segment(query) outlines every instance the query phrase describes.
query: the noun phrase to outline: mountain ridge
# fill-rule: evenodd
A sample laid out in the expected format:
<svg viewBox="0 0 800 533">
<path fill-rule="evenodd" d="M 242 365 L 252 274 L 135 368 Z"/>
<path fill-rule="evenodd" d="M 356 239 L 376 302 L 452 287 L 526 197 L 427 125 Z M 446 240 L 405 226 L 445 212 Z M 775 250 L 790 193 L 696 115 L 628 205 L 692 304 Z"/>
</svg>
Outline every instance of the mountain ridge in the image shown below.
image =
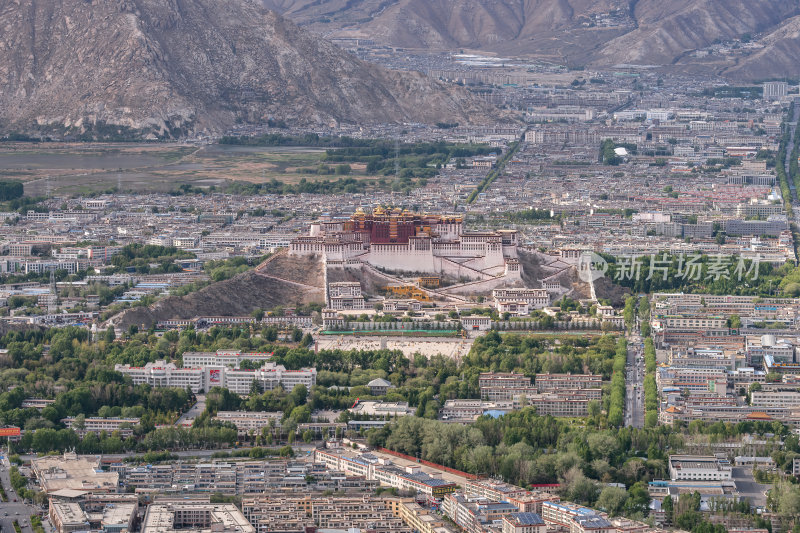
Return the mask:
<svg viewBox="0 0 800 533">
<path fill-rule="evenodd" d="M 618 64 L 658 65 L 681 70 L 701 67 L 712 72 L 738 78 L 770 77 L 796 70 L 791 55 L 800 56 L 800 39 L 784 38 L 780 43 L 764 42 L 766 49 L 777 48 L 778 59 L 769 58 L 769 53 L 762 54 L 767 64 L 734 55 L 696 61 L 693 52 L 704 50 L 718 42 L 733 42 L 748 34 L 763 34 L 765 39 L 774 34 L 800 14 L 800 2 L 795 0 L 612 0 L 261 0 L 267 5 L 306 27 L 330 37 L 369 37 L 381 43 L 413 49 L 448 50 L 462 48 L 489 53 L 528 56 L 561 61 L 570 66 L 611 67 Z M 752 65 L 753 75 L 748 72 L 747 64 Z"/>
<path fill-rule="evenodd" d="M 487 116 L 487 107 L 466 92 L 434 82 L 417 73 L 392 71 L 361 61 L 251 0 L 52 0 L 27 4 L 20 0 L 8 0 L 0 4 L 0 127 L 5 130 L 70 132 L 77 133 L 108 131 L 113 133 L 149 136 L 178 136 L 197 132 L 219 133 L 241 123 L 262 123 L 272 118 L 294 123 L 319 124 L 457 120 L 465 122 Z"/>
</svg>

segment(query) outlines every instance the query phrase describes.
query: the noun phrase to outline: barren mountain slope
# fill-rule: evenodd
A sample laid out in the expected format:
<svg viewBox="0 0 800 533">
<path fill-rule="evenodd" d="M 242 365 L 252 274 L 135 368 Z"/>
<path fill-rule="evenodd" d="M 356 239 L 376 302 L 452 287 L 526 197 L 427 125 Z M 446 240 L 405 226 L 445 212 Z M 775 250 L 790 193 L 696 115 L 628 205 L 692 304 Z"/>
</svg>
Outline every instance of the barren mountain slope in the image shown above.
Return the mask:
<svg viewBox="0 0 800 533">
<path fill-rule="evenodd" d="M 758 43 L 764 46 L 761 50 L 734 65 L 723 72 L 726 76 L 736 79 L 764 79 L 776 76 L 784 76 L 796 79 L 800 73 L 800 64 L 797 59 L 800 55 L 800 16 L 796 16 L 787 20 L 772 32 L 764 36 Z"/>
<path fill-rule="evenodd" d="M 272 277 L 263 276 L 254 271 L 249 271 L 230 279 L 216 283 L 183 297 L 167 297 L 148 307 L 137 307 L 124 311 L 109 320 L 113 325 L 126 329 L 131 325 L 149 327 L 161 320 L 194 318 L 198 316 L 246 316 L 256 309 L 271 309 L 280 305 L 289 306 L 310 303 L 325 303 L 325 297 L 321 259 L 313 257 L 297 257 L 281 256 L 270 263 L 264 272 Z"/>
<path fill-rule="evenodd" d="M 728 72 L 734 77 L 755 79 L 796 72 L 796 59 L 800 54 L 800 44 L 794 38 L 777 38 L 765 41 L 763 53 L 744 58 L 740 65 L 733 65 L 734 58 L 693 59 L 688 53 L 707 47 L 716 41 L 731 41 L 745 34 L 778 33 L 787 26 L 792 27 L 791 18 L 800 14 L 800 2 L 795 0 L 394 0 L 261 0 L 302 25 L 328 36 L 351 36 L 371 38 L 379 42 L 410 48 L 451 49 L 465 48 L 500 54 L 513 54 L 559 60 L 571 65 L 609 66 L 624 63 L 670 66 L 682 71 Z"/>
<path fill-rule="evenodd" d="M 332 35 L 363 35 L 395 45 L 414 48 L 471 47 L 489 46 L 493 44 L 554 34 L 566 28 L 581 28 L 583 23 L 589 24 L 593 15 L 627 7 L 628 2 L 623 0 L 262 0 L 267 7 L 284 14 L 298 23 Z"/>
<path fill-rule="evenodd" d="M 638 23 L 637 28 L 621 37 L 612 40 L 603 47 L 596 60 L 607 64 L 626 63 L 669 64 L 674 62 L 685 52 L 710 46 L 715 40 L 727 40 L 738 38 L 743 34 L 765 31 L 781 23 L 786 17 L 798 13 L 798 2 L 794 0 L 672 0 L 668 2 L 661 0 L 638 0 L 632 15 Z"/>
<path fill-rule="evenodd" d="M 391 72 L 363 62 L 262 7 L 256 0 L 49 0 L 43 1 L 1 0 L 0 5 L 0 127 L 29 130 L 33 126 L 82 131 L 94 124 L 111 124 L 158 134 L 223 130 L 240 121 L 261 122 L 270 116 L 309 124 L 336 121 L 365 123 L 407 121 L 469 120 L 469 115 L 481 117 L 486 110 L 463 92 L 448 88 L 417 74 Z"/>
</svg>

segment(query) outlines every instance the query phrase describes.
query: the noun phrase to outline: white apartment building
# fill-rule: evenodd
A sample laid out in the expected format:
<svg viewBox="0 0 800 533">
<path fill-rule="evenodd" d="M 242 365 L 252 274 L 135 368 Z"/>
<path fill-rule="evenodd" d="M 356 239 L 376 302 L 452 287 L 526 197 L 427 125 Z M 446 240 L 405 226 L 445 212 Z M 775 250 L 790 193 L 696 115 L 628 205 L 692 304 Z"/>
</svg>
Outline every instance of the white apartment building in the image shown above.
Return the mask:
<svg viewBox="0 0 800 533">
<path fill-rule="evenodd" d="M 751 405 L 754 407 L 762 407 L 767 408 L 782 407 L 791 408 L 800 406 L 800 391 L 783 391 L 761 390 L 751 392 Z"/>
<path fill-rule="evenodd" d="M 513 513 L 502 518 L 502 533 L 546 533 L 547 527 L 542 518 L 537 513 Z"/>
<path fill-rule="evenodd" d="M 237 428 L 238 435 L 245 435 L 252 431 L 258 432 L 272 423 L 274 427 L 280 427 L 280 423 L 283 413 L 281 412 L 258 412 L 236 411 L 219 411 L 213 419 L 222 422 L 228 422 L 233 423 Z"/>
<path fill-rule="evenodd" d="M 164 387 L 189 388 L 195 393 L 208 391 L 214 387 L 226 388 L 235 393 L 243 395 L 249 394 L 254 380 L 261 390 L 270 390 L 281 386 L 289 392 L 297 385 L 304 385 L 308 389 L 315 385 L 317 372 L 315 368 L 306 368 L 298 370 L 287 370 L 284 366 L 266 362 L 261 368 L 255 370 L 233 369 L 222 366 L 203 366 L 195 368 L 179 368 L 175 364 L 162 361 L 147 363 L 144 367 L 116 364 L 115 370 L 131 377 L 135 384 L 148 384 L 154 387 Z"/>
<path fill-rule="evenodd" d="M 314 454 L 314 462 L 324 464 L 327 469 L 343 472 L 348 475 L 364 476 L 367 480 L 374 480 L 383 485 L 416 492 L 439 498 L 455 490 L 456 485 L 437 476 L 433 476 L 423 472 L 417 465 L 401 468 L 393 465 L 391 461 L 380 459 L 371 453 L 359 453 L 348 450 L 331 450 L 315 449 Z"/>
<path fill-rule="evenodd" d="M 467 420 L 471 421 L 481 416 L 488 410 L 495 409 L 504 410 L 511 410 L 512 406 L 511 402 L 506 402 L 506 406 L 500 406 L 495 403 L 472 399 L 448 399 L 438 413 L 443 420 Z"/>
<path fill-rule="evenodd" d="M 763 83 L 763 99 L 768 100 L 779 100 L 787 95 L 789 86 L 787 82 L 777 81 L 772 81 Z"/>
<path fill-rule="evenodd" d="M 720 481 L 732 479 L 732 469 L 730 461 L 713 456 L 671 455 L 669 458 L 669 468 L 672 481 L 685 480 L 708 481 Z"/>
<path fill-rule="evenodd" d="M 182 357 L 184 367 L 224 366 L 238 369 L 244 360 L 248 360 L 253 362 L 266 363 L 272 358 L 273 353 L 262 353 L 258 352 L 248 353 L 239 352 L 234 350 L 219 350 L 216 352 L 185 352 Z"/>
<path fill-rule="evenodd" d="M 548 291 L 544 289 L 512 288 L 498 289 L 493 290 L 493 298 L 499 311 L 504 304 L 515 303 L 525 303 L 529 309 L 541 309 L 550 305 L 550 297 Z"/>
<path fill-rule="evenodd" d="M 69 429 L 73 429 L 81 438 L 90 432 L 99 435 L 104 432 L 108 434 L 118 431 L 122 438 L 127 438 L 133 434 L 133 428 L 139 424 L 140 418 L 98 418 L 100 417 L 85 418 L 82 424 L 76 424 L 75 416 L 62 419 L 62 423 Z"/>
<path fill-rule="evenodd" d="M 329 308 L 337 310 L 362 310 L 366 308 L 365 300 L 363 296 L 360 283 L 356 282 L 336 282 L 328 284 L 328 292 Z"/>
<path fill-rule="evenodd" d="M 604 517 L 604 514 L 589 508 L 566 502 L 544 502 L 542 505 L 542 511 L 541 515 L 545 522 L 569 528 L 572 524 L 573 518 L 599 516 Z"/>
<path fill-rule="evenodd" d="M 688 317 L 669 316 L 661 318 L 661 321 L 664 326 L 670 328 L 712 329 L 723 328 L 727 327 L 727 318 L 723 317 L 717 317 L 695 316 Z"/>
<path fill-rule="evenodd" d="M 415 413 L 415 408 L 409 406 L 408 402 L 393 402 L 371 401 L 358 401 L 354 406 L 349 409 L 350 412 L 355 414 L 372 416 L 393 417 L 412 415 Z"/>
<path fill-rule="evenodd" d="M 205 501 L 177 500 L 161 500 L 148 506 L 141 528 L 143 532 L 171 533 L 176 531 L 189 530 L 199 533 L 224 532 L 255 533 L 256 529 L 250 524 L 240 510 L 234 504 L 212 504 Z"/>
</svg>

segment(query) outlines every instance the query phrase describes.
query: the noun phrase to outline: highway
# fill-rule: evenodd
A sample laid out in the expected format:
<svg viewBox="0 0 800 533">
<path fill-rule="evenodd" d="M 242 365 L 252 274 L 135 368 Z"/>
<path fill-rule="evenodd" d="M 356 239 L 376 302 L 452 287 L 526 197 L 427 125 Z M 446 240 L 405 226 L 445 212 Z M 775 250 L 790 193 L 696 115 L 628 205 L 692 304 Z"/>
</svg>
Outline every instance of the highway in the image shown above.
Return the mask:
<svg viewBox="0 0 800 533">
<path fill-rule="evenodd" d="M 642 339 L 638 333 L 632 333 L 628 335 L 628 346 L 626 368 L 626 379 L 625 422 L 625 426 L 631 426 L 637 428 L 644 428 L 644 399 L 643 384 L 645 369 L 643 354 L 643 343 Z"/>
</svg>

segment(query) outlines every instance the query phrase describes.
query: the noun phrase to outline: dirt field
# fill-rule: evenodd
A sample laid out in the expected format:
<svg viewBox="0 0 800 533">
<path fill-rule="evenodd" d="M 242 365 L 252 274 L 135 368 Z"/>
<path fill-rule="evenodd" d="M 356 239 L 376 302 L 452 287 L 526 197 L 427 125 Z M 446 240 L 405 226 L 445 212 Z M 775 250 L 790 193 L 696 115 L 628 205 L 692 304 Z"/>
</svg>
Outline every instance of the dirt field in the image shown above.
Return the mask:
<svg viewBox="0 0 800 533">
<path fill-rule="evenodd" d="M 192 145 L 172 143 L 5 143 L 0 145 L 0 175 L 25 182 L 25 193 L 32 196 L 43 195 L 84 194 L 117 188 L 123 191 L 146 192 L 163 192 L 173 190 L 177 185 L 186 183 L 195 186 L 221 186 L 230 180 L 260 183 L 275 179 L 288 183 L 297 183 L 303 178 L 309 181 L 335 179 L 340 176 L 315 174 L 325 150 L 318 148 L 292 147 L 259 147 L 212 145 Z M 367 178 L 364 164 L 351 164 L 352 178 Z"/>
<path fill-rule="evenodd" d="M 405 356 L 410 357 L 418 353 L 424 355 L 428 358 L 440 354 L 458 361 L 470 351 L 474 339 L 453 338 L 449 339 L 442 338 L 438 339 L 405 337 L 398 338 L 390 337 L 385 337 L 385 348 L 393 350 L 401 350 Z M 381 349 L 383 340 L 379 337 L 331 336 L 318 336 L 319 349 L 361 350 L 368 350 Z"/>
</svg>

